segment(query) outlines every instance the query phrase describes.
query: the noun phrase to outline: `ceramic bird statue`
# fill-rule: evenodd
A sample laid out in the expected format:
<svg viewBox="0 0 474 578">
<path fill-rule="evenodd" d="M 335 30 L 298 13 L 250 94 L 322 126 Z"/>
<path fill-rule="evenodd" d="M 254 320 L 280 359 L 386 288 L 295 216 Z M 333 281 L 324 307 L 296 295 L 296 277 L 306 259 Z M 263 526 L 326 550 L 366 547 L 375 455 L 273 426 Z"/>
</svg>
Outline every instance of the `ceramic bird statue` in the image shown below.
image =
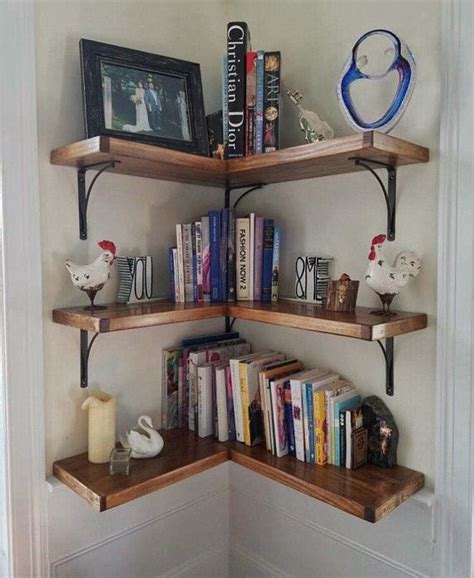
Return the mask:
<svg viewBox="0 0 474 578">
<path fill-rule="evenodd" d="M 398 254 L 395 259 L 393 265 L 389 264 L 382 251 L 382 246 L 386 239 L 386 235 L 381 234 L 372 239 L 369 256 L 369 264 L 366 272 L 365 279 L 370 288 L 377 293 L 382 302 L 383 310 L 371 312 L 376 315 L 383 315 L 392 316 L 397 314 L 390 311 L 390 305 L 394 297 L 399 294 L 401 290 L 408 282 L 411 278 L 415 278 L 421 270 L 421 260 L 413 251 L 403 251 Z"/>
<path fill-rule="evenodd" d="M 64 263 L 70 274 L 73 284 L 83 291 L 87 293 L 92 304 L 84 309 L 90 310 L 105 309 L 104 307 L 94 305 L 94 300 L 98 291 L 101 290 L 110 278 L 110 270 L 115 259 L 116 247 L 114 243 L 110 241 L 104 240 L 97 244 L 103 251 L 95 261 L 87 265 L 79 265 L 69 260 Z"/>
<path fill-rule="evenodd" d="M 141 416 L 138 420 L 138 428 L 126 432 L 120 439 L 122 446 L 127 449 L 131 449 L 131 458 L 150 458 L 156 456 L 162 451 L 164 444 L 163 438 L 153 427 L 151 418 L 147 416 Z"/>
</svg>

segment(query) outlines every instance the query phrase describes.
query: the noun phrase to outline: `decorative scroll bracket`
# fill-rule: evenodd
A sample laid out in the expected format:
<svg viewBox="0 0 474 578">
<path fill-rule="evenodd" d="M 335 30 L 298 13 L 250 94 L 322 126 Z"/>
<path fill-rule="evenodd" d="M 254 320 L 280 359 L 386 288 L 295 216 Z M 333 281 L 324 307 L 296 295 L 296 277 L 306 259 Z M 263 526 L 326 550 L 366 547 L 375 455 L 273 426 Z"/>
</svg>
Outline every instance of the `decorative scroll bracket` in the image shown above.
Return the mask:
<svg viewBox="0 0 474 578">
<path fill-rule="evenodd" d="M 89 343 L 88 332 L 85 330 L 80 330 L 80 343 L 81 347 L 80 354 L 80 384 L 82 389 L 88 387 L 88 365 L 90 353 L 92 347 L 99 333 L 95 333 Z"/>
<path fill-rule="evenodd" d="M 242 193 L 236 200 L 233 205 L 234 210 L 242 200 L 245 197 L 252 192 L 263 188 L 264 184 L 258 184 L 253 186 L 252 186 Z M 225 208 L 230 208 L 230 199 L 232 191 L 238 188 L 244 188 L 242 187 L 235 187 L 233 188 L 227 185 L 226 184 L 225 191 Z"/>
<path fill-rule="evenodd" d="M 381 188 L 386 202 L 387 210 L 387 239 L 391 241 L 395 240 L 395 227 L 396 205 L 396 192 L 397 186 L 396 167 L 388 164 L 368 159 L 355 157 L 352 157 L 348 160 L 353 160 L 355 165 L 364 167 L 367 170 L 374 176 Z M 387 188 L 384 184 L 382 180 L 371 165 L 375 165 L 378 168 L 386 168 L 388 175 Z"/>
<path fill-rule="evenodd" d="M 114 168 L 117 163 L 121 161 L 112 160 L 81 167 L 79 168 L 77 173 L 78 181 L 78 198 L 79 220 L 80 240 L 87 240 L 87 212 L 90 196 L 94 185 L 100 175 L 109 168 Z M 100 166 L 102 167 L 93 178 L 86 192 L 86 171 L 96 168 Z"/>
<path fill-rule="evenodd" d="M 385 359 L 386 373 L 386 393 L 389 397 L 394 395 L 394 338 L 390 337 L 385 340 L 385 348 L 381 341 L 377 341 L 382 350 Z"/>
</svg>

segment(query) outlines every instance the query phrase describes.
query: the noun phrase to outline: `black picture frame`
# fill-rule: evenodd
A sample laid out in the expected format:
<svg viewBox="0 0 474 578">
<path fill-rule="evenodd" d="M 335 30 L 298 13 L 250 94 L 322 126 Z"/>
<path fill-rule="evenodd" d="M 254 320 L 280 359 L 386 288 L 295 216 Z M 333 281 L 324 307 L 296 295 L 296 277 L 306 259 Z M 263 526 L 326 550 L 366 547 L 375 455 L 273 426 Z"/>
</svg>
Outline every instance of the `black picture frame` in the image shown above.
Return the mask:
<svg viewBox="0 0 474 578">
<path fill-rule="evenodd" d="M 106 135 L 205 156 L 209 156 L 209 147 L 199 64 L 102 43 L 86 39 L 80 39 L 80 49 L 86 138 Z"/>
</svg>

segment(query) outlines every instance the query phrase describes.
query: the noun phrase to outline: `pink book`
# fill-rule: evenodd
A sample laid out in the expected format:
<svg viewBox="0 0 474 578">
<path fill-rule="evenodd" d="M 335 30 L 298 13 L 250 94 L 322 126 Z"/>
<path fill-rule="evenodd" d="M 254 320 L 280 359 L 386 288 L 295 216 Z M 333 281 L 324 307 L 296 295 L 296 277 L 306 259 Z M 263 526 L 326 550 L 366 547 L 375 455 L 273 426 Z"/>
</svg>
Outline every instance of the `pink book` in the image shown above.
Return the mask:
<svg viewBox="0 0 474 578">
<path fill-rule="evenodd" d="M 255 222 L 254 265 L 254 300 L 258 301 L 262 301 L 262 286 L 263 264 L 263 248 L 264 226 L 264 217 L 256 217 Z"/>
</svg>

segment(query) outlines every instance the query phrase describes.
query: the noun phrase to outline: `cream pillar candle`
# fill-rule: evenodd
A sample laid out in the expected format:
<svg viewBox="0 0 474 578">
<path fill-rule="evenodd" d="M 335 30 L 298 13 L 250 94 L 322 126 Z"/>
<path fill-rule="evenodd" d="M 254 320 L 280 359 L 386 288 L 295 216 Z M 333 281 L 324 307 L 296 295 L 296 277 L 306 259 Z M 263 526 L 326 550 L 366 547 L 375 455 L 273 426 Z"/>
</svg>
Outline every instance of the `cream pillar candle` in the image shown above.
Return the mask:
<svg viewBox="0 0 474 578">
<path fill-rule="evenodd" d="M 116 407 L 115 399 L 110 395 L 101 391 L 95 391 L 91 396 L 86 399 L 82 405 L 82 410 L 88 410 L 88 458 L 91 463 L 105 463 L 109 462 L 111 450 L 115 447 L 116 437 L 116 425 L 115 421 Z"/>
</svg>

